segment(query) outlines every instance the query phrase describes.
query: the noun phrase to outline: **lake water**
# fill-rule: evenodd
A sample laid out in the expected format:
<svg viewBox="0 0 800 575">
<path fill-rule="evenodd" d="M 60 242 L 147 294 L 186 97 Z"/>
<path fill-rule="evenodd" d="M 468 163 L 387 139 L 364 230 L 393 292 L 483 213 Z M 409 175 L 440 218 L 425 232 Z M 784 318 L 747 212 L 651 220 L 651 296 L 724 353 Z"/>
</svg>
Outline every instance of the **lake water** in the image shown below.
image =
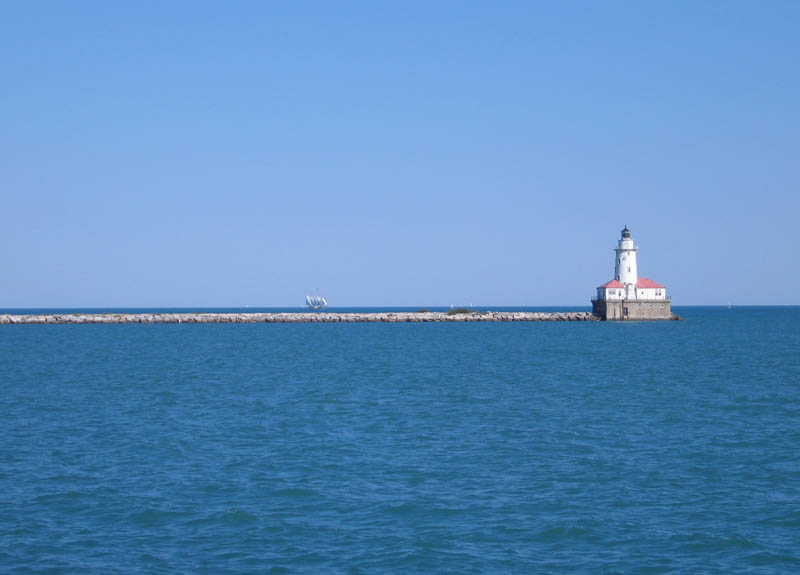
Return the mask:
<svg viewBox="0 0 800 575">
<path fill-rule="evenodd" d="M 786 308 L 676 308 L 684 322 L 623 323 L 68 325 L 0 327 L 0 572 L 29 573 L 786 573 L 800 572 L 800 307 Z"/>
</svg>

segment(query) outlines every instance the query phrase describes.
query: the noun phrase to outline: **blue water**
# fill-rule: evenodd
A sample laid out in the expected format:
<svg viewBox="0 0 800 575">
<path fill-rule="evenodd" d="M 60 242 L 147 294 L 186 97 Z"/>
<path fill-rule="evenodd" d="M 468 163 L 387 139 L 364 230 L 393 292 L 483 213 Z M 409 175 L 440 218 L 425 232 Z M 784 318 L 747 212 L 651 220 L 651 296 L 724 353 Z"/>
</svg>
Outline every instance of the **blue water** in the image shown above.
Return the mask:
<svg viewBox="0 0 800 575">
<path fill-rule="evenodd" d="M 683 308 L 684 322 L 618 323 L 86 325 L 0 325 L 0 572 L 24 573 L 799 573 L 800 569 L 800 308 Z"/>
</svg>

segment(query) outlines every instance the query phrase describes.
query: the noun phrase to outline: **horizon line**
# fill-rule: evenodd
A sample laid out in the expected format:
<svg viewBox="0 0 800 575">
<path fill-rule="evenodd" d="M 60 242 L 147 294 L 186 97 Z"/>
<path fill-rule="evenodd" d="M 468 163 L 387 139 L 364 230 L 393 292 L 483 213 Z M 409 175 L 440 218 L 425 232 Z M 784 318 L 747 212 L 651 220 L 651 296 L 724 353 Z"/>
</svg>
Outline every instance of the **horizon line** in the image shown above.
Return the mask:
<svg viewBox="0 0 800 575">
<path fill-rule="evenodd" d="M 194 309 L 198 310 L 209 309 L 234 309 L 238 310 L 247 309 L 307 309 L 305 305 L 288 306 L 284 305 L 104 305 L 82 306 L 61 306 L 46 305 L 42 306 L 7 307 L 0 306 L 0 313 L 4 310 L 13 311 L 38 310 L 111 310 L 115 309 L 138 310 L 157 309 L 161 310 L 178 309 Z M 432 304 L 420 305 L 384 305 L 330 305 L 325 308 L 329 310 L 356 308 L 385 309 L 394 308 L 416 309 L 433 308 L 469 308 L 480 309 L 503 308 L 547 308 L 570 307 L 591 307 L 591 305 L 581 304 L 551 304 L 541 305 L 519 304 L 463 305 L 436 305 Z M 749 303 L 743 304 L 723 303 L 690 304 L 672 305 L 681 308 L 704 307 L 736 308 L 747 307 L 800 307 L 800 304 L 788 303 Z"/>
</svg>

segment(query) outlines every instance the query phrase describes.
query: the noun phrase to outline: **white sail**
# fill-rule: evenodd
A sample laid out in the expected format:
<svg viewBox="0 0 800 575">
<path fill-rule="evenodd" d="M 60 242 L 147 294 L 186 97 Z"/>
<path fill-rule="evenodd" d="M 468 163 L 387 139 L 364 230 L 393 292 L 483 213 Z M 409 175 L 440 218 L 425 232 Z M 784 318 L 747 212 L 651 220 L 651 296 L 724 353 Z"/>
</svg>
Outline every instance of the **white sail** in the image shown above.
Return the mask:
<svg viewBox="0 0 800 575">
<path fill-rule="evenodd" d="M 326 300 L 320 296 L 314 296 L 306 295 L 306 305 L 312 309 L 321 309 L 328 305 Z"/>
</svg>

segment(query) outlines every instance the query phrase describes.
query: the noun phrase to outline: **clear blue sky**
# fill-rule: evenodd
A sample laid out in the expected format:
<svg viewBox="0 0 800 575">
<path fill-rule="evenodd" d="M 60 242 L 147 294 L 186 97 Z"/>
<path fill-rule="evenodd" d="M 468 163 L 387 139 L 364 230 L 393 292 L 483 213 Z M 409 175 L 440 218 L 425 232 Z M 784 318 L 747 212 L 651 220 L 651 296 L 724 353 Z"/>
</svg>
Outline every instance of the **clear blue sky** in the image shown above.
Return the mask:
<svg viewBox="0 0 800 575">
<path fill-rule="evenodd" d="M 640 246 L 640 274 L 666 284 L 676 304 L 800 304 L 800 5 L 796 2 L 438 2 L 210 3 L 194 2 L 5 2 L 0 5 L 0 307 L 85 306 L 295 306 L 315 287 L 334 305 L 587 305 L 595 287 L 613 276 L 613 246 L 626 223 Z"/>
</svg>

